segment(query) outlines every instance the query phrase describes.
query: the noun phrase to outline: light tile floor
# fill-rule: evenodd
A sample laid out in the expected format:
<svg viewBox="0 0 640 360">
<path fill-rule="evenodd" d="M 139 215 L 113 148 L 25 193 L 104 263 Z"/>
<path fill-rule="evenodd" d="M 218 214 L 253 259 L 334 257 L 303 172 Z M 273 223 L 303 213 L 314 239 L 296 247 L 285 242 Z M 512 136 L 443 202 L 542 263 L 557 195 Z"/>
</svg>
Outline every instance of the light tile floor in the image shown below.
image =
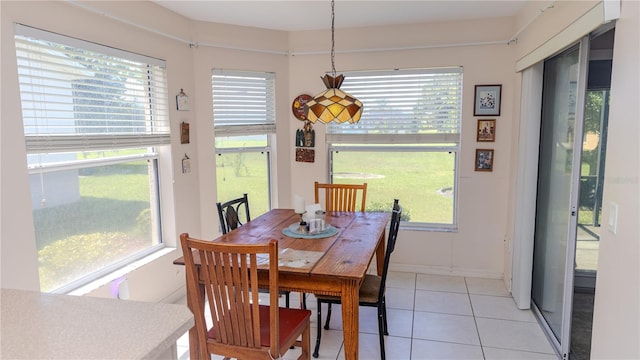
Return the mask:
<svg viewBox="0 0 640 360">
<path fill-rule="evenodd" d="M 558 359 L 535 318 L 530 310 L 519 310 L 501 280 L 395 272 L 390 272 L 387 285 L 387 303 L 389 334 L 385 339 L 386 358 L 392 360 L 473 359 L 522 359 L 553 360 Z M 360 307 L 359 359 L 380 359 L 376 308 Z M 319 359 L 344 359 L 340 305 L 332 307 L 331 330 L 323 330 Z M 317 326 L 316 301 L 312 294 L 307 294 L 307 306 L 313 313 L 311 319 L 311 348 L 315 346 Z M 189 359 L 187 334 L 178 341 L 178 355 L 180 360 Z M 300 349 L 291 349 L 283 359 L 294 359 L 299 355 Z M 291 292 L 291 306 L 299 306 L 299 295 Z M 327 310 L 323 309 L 323 321 Z M 214 356 L 215 360 L 222 358 Z"/>
</svg>

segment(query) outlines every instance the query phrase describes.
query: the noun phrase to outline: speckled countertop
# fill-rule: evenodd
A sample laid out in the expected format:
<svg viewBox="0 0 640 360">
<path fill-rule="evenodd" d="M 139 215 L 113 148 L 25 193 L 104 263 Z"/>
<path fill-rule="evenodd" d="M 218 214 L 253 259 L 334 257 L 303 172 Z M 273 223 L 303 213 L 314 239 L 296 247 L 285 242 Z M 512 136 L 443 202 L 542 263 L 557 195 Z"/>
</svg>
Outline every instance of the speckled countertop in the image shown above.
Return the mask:
<svg viewBox="0 0 640 360">
<path fill-rule="evenodd" d="M 0 359 L 153 359 L 161 357 L 175 344 L 176 340 L 194 325 L 193 315 L 185 305 L 179 305 L 53 294 L 11 289 L 0 289 Z"/>
</svg>

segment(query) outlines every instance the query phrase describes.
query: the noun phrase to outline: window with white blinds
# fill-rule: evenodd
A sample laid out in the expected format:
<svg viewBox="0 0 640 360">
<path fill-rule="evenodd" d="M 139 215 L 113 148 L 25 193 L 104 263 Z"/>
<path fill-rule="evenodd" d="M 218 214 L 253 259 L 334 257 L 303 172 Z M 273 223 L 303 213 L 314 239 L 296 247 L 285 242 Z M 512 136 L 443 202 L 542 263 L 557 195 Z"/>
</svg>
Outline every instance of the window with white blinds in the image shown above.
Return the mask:
<svg viewBox="0 0 640 360">
<path fill-rule="evenodd" d="M 15 38 L 25 137 L 28 153 L 41 153 L 114 149 L 169 144 L 170 140 L 165 65 L 164 61 L 17 24 Z"/>
<path fill-rule="evenodd" d="M 361 72 L 345 73 L 345 80 L 340 88 L 361 100 L 364 106 L 361 120 L 356 125 L 331 123 L 327 130 L 327 141 L 331 143 L 400 144 L 416 144 L 459 143 L 461 122 L 463 69 L 459 67 Z"/>
<path fill-rule="evenodd" d="M 212 75 L 213 111 L 214 128 L 216 137 L 223 136 L 254 135 L 275 133 L 275 77 L 273 73 L 263 72 L 235 71 L 214 69 Z"/>
</svg>

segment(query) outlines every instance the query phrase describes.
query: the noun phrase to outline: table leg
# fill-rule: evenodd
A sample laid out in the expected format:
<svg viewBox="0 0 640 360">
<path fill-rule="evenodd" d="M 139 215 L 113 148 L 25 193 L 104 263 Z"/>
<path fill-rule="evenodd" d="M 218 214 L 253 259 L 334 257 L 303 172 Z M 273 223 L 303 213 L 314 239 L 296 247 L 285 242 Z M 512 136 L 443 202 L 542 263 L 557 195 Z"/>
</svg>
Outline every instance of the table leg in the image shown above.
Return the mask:
<svg viewBox="0 0 640 360">
<path fill-rule="evenodd" d="M 381 276 L 383 272 L 384 265 L 385 251 L 385 247 L 386 231 L 383 231 L 380 238 L 378 242 L 378 245 L 376 249 L 376 254 L 377 276 Z"/>
<path fill-rule="evenodd" d="M 344 280 L 342 287 L 342 295 L 341 299 L 342 305 L 343 332 L 344 340 L 345 360 L 354 360 L 358 359 L 359 321 L 359 289 L 358 282 L 354 280 Z"/>
</svg>

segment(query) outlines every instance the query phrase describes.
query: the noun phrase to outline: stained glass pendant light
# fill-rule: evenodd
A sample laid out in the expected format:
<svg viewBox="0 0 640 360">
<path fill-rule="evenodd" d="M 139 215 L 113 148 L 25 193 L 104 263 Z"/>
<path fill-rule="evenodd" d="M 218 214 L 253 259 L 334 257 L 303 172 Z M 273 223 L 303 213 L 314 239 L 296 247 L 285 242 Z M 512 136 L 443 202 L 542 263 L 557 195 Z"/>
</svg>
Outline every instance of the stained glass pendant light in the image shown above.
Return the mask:
<svg viewBox="0 0 640 360">
<path fill-rule="evenodd" d="M 335 63 L 335 41 L 334 37 L 335 7 L 335 0 L 331 0 L 331 53 L 332 75 L 326 74 L 322 79 L 327 89 L 316 95 L 309 101 L 308 101 L 305 106 L 307 120 L 314 123 L 318 120 L 324 123 L 328 123 L 334 121 L 341 123 L 348 122 L 352 124 L 356 123 L 360 120 L 363 105 L 360 101 L 351 95 L 339 89 L 344 79 L 342 74 L 336 76 Z"/>
</svg>

